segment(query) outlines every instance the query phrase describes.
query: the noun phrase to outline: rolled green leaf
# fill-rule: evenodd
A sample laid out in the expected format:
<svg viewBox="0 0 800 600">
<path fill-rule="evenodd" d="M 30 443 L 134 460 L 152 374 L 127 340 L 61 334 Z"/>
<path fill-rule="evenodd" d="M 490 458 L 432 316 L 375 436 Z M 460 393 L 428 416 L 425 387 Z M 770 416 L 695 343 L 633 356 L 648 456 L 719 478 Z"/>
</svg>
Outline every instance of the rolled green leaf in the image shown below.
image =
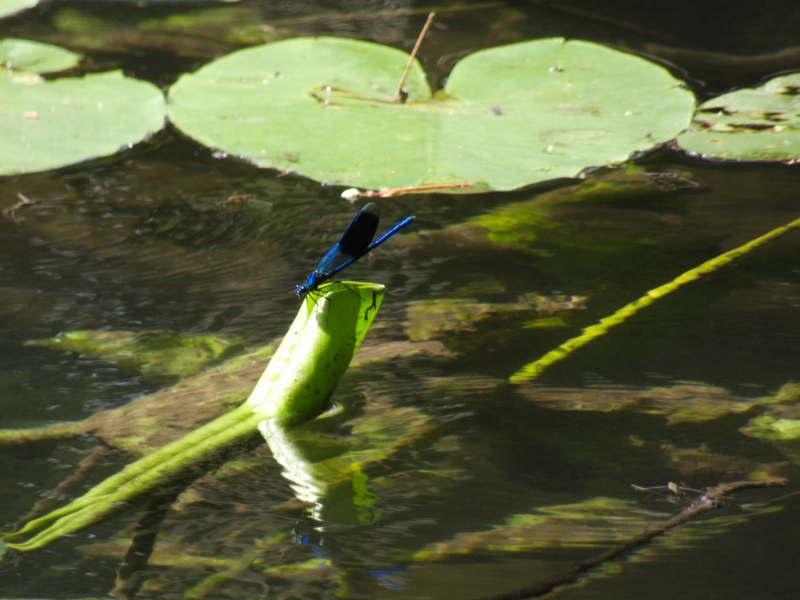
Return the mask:
<svg viewBox="0 0 800 600">
<path fill-rule="evenodd" d="M 120 472 L 108 478 L 71 503 L 26 524 L 20 531 L 3 536 L 6 540 L 36 534 L 24 542 L 6 544 L 8 548 L 25 551 L 36 549 L 103 519 L 146 494 L 152 494 L 186 474 L 188 469 L 205 463 L 223 448 L 247 438 L 267 420 L 277 429 L 287 429 L 312 419 L 328 409 L 331 395 L 370 326 L 383 298 L 384 287 L 376 284 L 345 282 L 325 285 L 307 297 L 290 329 L 247 402 L 236 409 L 129 465 Z"/>
<path fill-rule="evenodd" d="M 313 293 L 309 295 L 284 339 L 246 403 L 255 411 L 286 429 L 314 418 L 329 408 L 329 398 L 365 336 L 383 299 L 384 287 L 380 285 L 351 282 L 322 285 L 322 295 Z"/>
<path fill-rule="evenodd" d="M 331 395 L 350 362 L 373 320 L 382 300 L 384 291 L 382 286 L 348 283 L 326 285 L 324 300 L 308 303 L 306 313 L 301 311 L 247 402 L 256 414 L 261 414 L 266 418 L 259 423 L 259 429 L 266 440 L 276 461 L 284 467 L 283 475 L 292 482 L 292 489 L 301 501 L 317 504 L 327 489 L 328 481 L 316 474 L 313 466 L 296 447 L 286 432 L 293 426 L 307 421 L 329 409 Z"/>
</svg>

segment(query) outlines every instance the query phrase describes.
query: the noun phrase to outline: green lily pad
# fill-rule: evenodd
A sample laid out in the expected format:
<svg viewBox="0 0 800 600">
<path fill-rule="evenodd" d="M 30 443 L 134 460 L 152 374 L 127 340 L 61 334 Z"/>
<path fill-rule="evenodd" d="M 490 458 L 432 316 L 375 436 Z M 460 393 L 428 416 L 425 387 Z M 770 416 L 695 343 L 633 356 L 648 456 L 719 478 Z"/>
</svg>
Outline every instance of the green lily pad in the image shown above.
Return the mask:
<svg viewBox="0 0 800 600">
<path fill-rule="evenodd" d="M 128 78 L 118 71 L 50 81 L 45 81 L 35 74 L 10 71 L 0 76 L 0 129 L 3 133 L 3 142 L 0 146 L 0 175 L 5 175 L 48 170 L 115 153 L 122 148 L 129 147 L 162 128 L 164 124 L 164 98 L 160 90 L 149 83 Z"/>
<path fill-rule="evenodd" d="M 0 0 L 0 18 L 13 15 L 23 10 L 34 6 L 38 4 L 38 0 Z"/>
<path fill-rule="evenodd" d="M 0 63 L 7 68 L 34 73 L 44 73 L 62 71 L 76 66 L 81 61 L 81 56 L 65 49 L 51 45 L 27 40 L 9 38 L 0 40 Z"/>
<path fill-rule="evenodd" d="M 180 78 L 170 91 L 169 117 L 183 132 L 206 145 L 249 160 L 260 166 L 295 172 L 319 181 L 371 189 L 437 184 L 471 183 L 474 190 L 509 190 L 547 179 L 575 176 L 587 167 L 625 161 L 633 152 L 647 150 L 674 137 L 688 126 L 695 100 L 666 70 L 643 59 L 586 42 L 546 39 L 478 51 L 457 64 L 444 89 L 432 95 L 422 68 L 415 61 L 405 84 L 409 96 L 404 104 L 390 102 L 409 55 L 398 50 L 362 41 L 322 37 L 292 39 L 232 53 Z"/>
<path fill-rule="evenodd" d="M 754 89 L 743 89 L 711 99 L 697 108 L 691 129 L 678 137 L 678 145 L 688 152 L 707 158 L 737 160 L 795 160 L 800 158 L 800 73 L 772 79 L 762 86 Z"/>
</svg>

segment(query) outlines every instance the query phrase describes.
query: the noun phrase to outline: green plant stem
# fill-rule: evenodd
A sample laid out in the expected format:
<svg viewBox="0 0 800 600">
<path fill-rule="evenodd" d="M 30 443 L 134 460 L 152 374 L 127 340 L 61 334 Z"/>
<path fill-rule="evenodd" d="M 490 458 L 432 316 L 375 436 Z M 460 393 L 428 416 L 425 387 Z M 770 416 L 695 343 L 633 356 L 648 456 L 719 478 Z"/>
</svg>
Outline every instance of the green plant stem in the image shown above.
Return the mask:
<svg viewBox="0 0 800 600">
<path fill-rule="evenodd" d="M 8 543 L 7 547 L 24 551 L 41 547 L 65 535 L 79 530 L 127 506 L 130 502 L 160 486 L 169 483 L 176 475 L 208 459 L 209 454 L 252 435 L 262 418 L 245 405 L 130 465 L 117 474 L 110 477 L 74 502 L 45 516 L 30 522 L 22 529 L 6 537 L 10 538 L 48 527 L 23 543 Z"/>
<path fill-rule="evenodd" d="M 649 291 L 642 297 L 627 305 L 610 316 L 600 320 L 598 324 L 586 328 L 582 335 L 569 340 L 536 361 L 524 366 L 511 376 L 509 380 L 513 383 L 525 382 L 536 378 L 549 366 L 565 358 L 574 351 L 584 346 L 594 339 L 604 334 L 659 298 L 678 289 L 682 286 L 718 269 L 756 248 L 800 226 L 800 218 L 779 227 L 760 237 L 704 263 L 694 269 L 688 271 L 666 284 Z"/>
<path fill-rule="evenodd" d="M 288 429 L 316 417 L 329 407 L 330 397 L 368 330 L 383 298 L 384 288 L 380 285 L 350 282 L 324 285 L 313 297 L 307 297 L 290 329 L 249 398 L 243 405 L 129 465 L 120 472 L 108 478 L 71 503 L 44 516 L 30 521 L 19 531 L 4 535 L 7 541 L 28 534 L 34 534 L 24 542 L 6 543 L 7 547 L 22 551 L 33 550 L 103 519 L 145 495 L 161 491 L 170 484 L 192 475 L 191 469 L 196 468 L 196 474 L 223 450 L 243 441 L 257 432 L 260 422 L 269 421 L 277 428 Z"/>
</svg>

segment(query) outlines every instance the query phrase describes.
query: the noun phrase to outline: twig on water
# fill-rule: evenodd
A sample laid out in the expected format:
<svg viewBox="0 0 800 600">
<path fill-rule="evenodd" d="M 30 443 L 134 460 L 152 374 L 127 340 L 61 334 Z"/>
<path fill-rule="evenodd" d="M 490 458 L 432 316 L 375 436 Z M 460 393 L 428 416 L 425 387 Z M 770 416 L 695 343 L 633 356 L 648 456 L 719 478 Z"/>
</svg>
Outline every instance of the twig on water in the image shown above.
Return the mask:
<svg viewBox="0 0 800 600">
<path fill-rule="evenodd" d="M 16 215 L 16 211 L 23 206 L 27 206 L 32 205 L 36 203 L 36 201 L 30 199 L 21 193 L 17 193 L 17 197 L 21 200 L 10 207 L 6 208 L 3 212 L 3 216 L 7 216 L 11 218 L 14 222 L 18 222 Z"/>
<path fill-rule="evenodd" d="M 473 185 L 467 181 L 460 183 L 453 183 L 412 186 L 397 188 L 389 188 L 376 191 L 368 190 L 363 192 L 355 188 L 350 188 L 340 195 L 345 199 L 352 202 L 359 198 L 381 198 L 402 196 L 407 194 L 422 193 L 438 190 L 470 188 Z"/>
<path fill-rule="evenodd" d="M 397 103 L 403 103 L 408 94 L 404 92 L 403 87 L 419 48 L 425 35 L 432 21 L 436 14 L 435 12 L 431 12 L 428 16 L 427 20 L 418 38 L 410 56 L 393 98 L 392 102 Z"/>
<path fill-rule="evenodd" d="M 643 532 L 604 552 L 595 555 L 586 560 L 575 564 L 566 570 L 530 586 L 509 592 L 483 598 L 480 600 L 519 600 L 540 597 L 552 591 L 557 587 L 574 582 L 584 573 L 593 568 L 628 552 L 651 541 L 655 537 L 662 535 L 671 529 L 686 522 L 695 517 L 717 507 L 720 500 L 726 496 L 740 490 L 751 488 L 782 487 L 789 482 L 781 477 L 758 481 L 740 481 L 722 484 L 709 488 L 676 515 L 664 521 L 645 527 Z"/>
</svg>

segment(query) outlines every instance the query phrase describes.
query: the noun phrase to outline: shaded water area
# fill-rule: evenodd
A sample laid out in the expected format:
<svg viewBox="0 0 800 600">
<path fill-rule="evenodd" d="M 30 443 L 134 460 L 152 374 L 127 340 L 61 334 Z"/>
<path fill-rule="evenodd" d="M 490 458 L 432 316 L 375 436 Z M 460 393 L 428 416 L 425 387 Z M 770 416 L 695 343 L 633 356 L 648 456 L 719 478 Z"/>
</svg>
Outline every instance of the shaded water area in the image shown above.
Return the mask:
<svg viewBox="0 0 800 600">
<path fill-rule="evenodd" d="M 664 147 L 625 166 L 512 192 L 464 195 L 426 194 L 380 199 L 383 229 L 411 214 L 415 224 L 349 269 L 347 278 L 386 284 L 387 295 L 364 347 L 364 360 L 349 370 L 333 396 L 339 412 L 299 427 L 294 436 L 313 462 L 327 461 L 333 482 L 315 512 L 302 507 L 267 447 L 253 444 L 166 498 L 153 554 L 139 573 L 116 575 L 138 523 L 145 527 L 156 502 L 132 506 L 105 521 L 35 552 L 8 552 L 0 563 L 0 598 L 91 598 L 138 588 L 140 598 L 474 598 L 531 584 L 678 511 L 683 500 L 663 491 L 642 494 L 631 487 L 679 483 L 690 488 L 774 475 L 791 480 L 784 490 L 752 491 L 558 593 L 568 599 L 789 599 L 796 593 L 800 441 L 759 438 L 758 417 L 797 419 L 799 392 L 785 386 L 800 377 L 800 233 L 794 231 L 665 298 L 524 385 L 507 383 L 514 372 L 651 289 L 800 215 L 800 166 L 775 163 L 714 164 Z M 203 147 L 170 128 L 114 157 L 51 172 L 0 178 L 0 399 L 0 428 L 28 428 L 91 419 L 75 435 L 0 446 L 0 525 L 8 531 L 38 504 L 50 509 L 76 497 L 154 447 L 220 414 L 242 399 L 263 367 L 243 369 L 217 388 L 195 373 L 160 372 L 78 346 L 70 351 L 28 343 L 71 331 L 122 331 L 160 336 L 213 334 L 232 345 L 209 368 L 272 342 L 286 331 L 299 306 L 294 293 L 357 210 L 340 196 L 342 188 L 251 166 Z M 800 69 L 800 9 L 789 0 L 765 0 L 756 12 L 736 13 L 725 2 L 510 2 L 441 12 L 419 52 L 431 85 L 439 88 L 459 58 L 477 49 L 554 36 L 593 41 L 666 59 L 701 99 L 761 81 L 774 73 Z M 83 71 L 117 69 L 167 88 L 177 77 L 237 48 L 298 35 L 343 35 L 411 50 L 430 3 L 363 1 L 244 2 L 236 4 L 53 2 L 0 22 L 0 35 L 55 43 L 86 55 Z M 474 234 L 469 220 L 519 206 L 536 217 L 512 242 L 496 243 Z M 201 393 L 225 400 L 195 409 L 193 393 L 172 394 L 181 377 Z M 135 401 L 143 413 L 124 412 Z"/>
</svg>

